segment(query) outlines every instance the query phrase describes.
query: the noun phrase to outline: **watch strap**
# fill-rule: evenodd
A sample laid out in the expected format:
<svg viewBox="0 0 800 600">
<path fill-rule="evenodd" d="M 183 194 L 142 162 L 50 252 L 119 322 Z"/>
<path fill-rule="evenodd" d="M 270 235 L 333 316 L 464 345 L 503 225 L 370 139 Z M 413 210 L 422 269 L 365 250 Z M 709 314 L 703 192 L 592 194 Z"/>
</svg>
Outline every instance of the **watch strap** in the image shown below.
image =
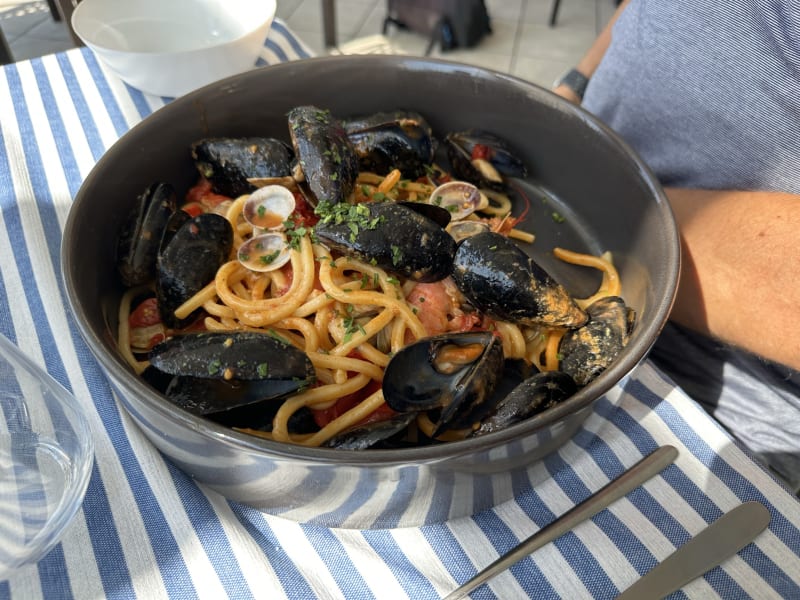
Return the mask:
<svg viewBox="0 0 800 600">
<path fill-rule="evenodd" d="M 589 78 L 584 75 L 576 69 L 573 68 L 568 71 L 560 78 L 556 82 L 554 86 L 564 85 L 571 89 L 581 100 L 583 98 L 586 88 L 589 82 Z"/>
</svg>

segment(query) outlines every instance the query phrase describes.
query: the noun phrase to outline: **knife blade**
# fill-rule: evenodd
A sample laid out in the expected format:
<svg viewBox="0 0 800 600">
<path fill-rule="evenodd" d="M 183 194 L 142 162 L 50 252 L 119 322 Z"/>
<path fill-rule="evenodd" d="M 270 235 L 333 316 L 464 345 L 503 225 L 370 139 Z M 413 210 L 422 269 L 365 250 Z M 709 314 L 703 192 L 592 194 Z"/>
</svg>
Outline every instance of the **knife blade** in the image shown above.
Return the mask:
<svg viewBox="0 0 800 600">
<path fill-rule="evenodd" d="M 470 592 L 537 549 L 562 535 L 583 521 L 591 517 L 654 476 L 674 461 L 678 455 L 678 451 L 674 446 L 666 445 L 660 447 L 625 471 L 618 477 L 607 484 L 595 493 L 551 523 L 521 542 L 448 595 L 442 600 L 456 600 L 466 597 Z"/>
<path fill-rule="evenodd" d="M 731 510 L 709 525 L 619 595 L 616 600 L 638 600 L 661 599 L 720 564 L 746 546 L 769 525 L 771 517 L 768 509 L 761 503 L 753 501 L 742 504 Z"/>
</svg>

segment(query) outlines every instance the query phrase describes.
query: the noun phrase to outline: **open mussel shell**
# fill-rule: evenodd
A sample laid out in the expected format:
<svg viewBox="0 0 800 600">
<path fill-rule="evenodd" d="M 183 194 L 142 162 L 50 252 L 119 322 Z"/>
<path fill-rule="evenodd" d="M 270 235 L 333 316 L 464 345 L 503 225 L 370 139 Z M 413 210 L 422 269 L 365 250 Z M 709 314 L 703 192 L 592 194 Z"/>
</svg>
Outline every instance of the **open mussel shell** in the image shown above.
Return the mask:
<svg viewBox="0 0 800 600">
<path fill-rule="evenodd" d="M 173 188 L 169 183 L 155 182 L 139 195 L 135 205 L 119 234 L 117 248 L 117 267 L 123 284 L 130 287 L 146 283 L 154 279 L 157 257 L 162 237 L 170 218 L 177 210 L 177 199 Z"/>
<path fill-rule="evenodd" d="M 375 264 L 390 273 L 420 282 L 430 282 L 442 280 L 450 274 L 456 247 L 454 240 L 441 226 L 418 211 L 402 204 L 390 202 L 365 202 L 325 216 L 315 226 L 316 236 L 324 243 L 342 253 Z"/>
<path fill-rule="evenodd" d="M 453 173 L 459 178 L 477 185 L 501 190 L 505 185 L 505 178 L 510 177 L 523 178 L 527 176 L 527 168 L 514 150 L 510 148 L 506 141 L 494 134 L 480 130 L 475 129 L 447 134 L 445 140 L 447 154 Z"/>
<path fill-rule="evenodd" d="M 233 229 L 228 220 L 220 215 L 209 213 L 204 213 L 184 222 L 169 240 L 163 245 L 157 261 L 156 272 L 156 292 L 162 321 L 168 326 L 177 328 L 187 325 L 192 318 L 177 319 L 174 314 L 175 310 L 214 279 L 217 271 L 229 258 L 233 242 Z"/>
<path fill-rule="evenodd" d="M 343 431 L 327 441 L 324 446 L 340 449 L 351 450 L 361 450 L 369 448 L 381 443 L 395 435 L 406 430 L 409 425 L 416 417 L 416 413 L 411 412 L 397 414 L 387 419 L 354 426 Z"/>
<path fill-rule="evenodd" d="M 433 163 L 436 146 L 431 127 L 423 117 L 416 112 L 402 111 L 378 112 L 377 113 L 357 118 L 348 119 L 343 122 L 346 132 L 356 151 L 361 169 L 385 175 L 395 168 L 399 169 L 405 178 L 415 179 L 425 174 L 426 167 Z"/>
<path fill-rule="evenodd" d="M 295 153 L 288 144 L 278 139 L 261 137 L 229 138 L 220 137 L 199 140 L 192 144 L 191 151 L 198 172 L 211 182 L 213 190 L 219 194 L 234 198 L 254 190 L 255 186 L 248 182 L 248 179 L 283 177 L 290 177 Z"/>
<path fill-rule="evenodd" d="M 260 402 L 278 399 L 303 389 L 313 383 L 316 378 L 313 366 L 306 354 L 292 345 L 266 333 L 237 331 L 190 333 L 175 336 L 154 347 L 149 354 L 150 365 L 154 368 L 173 377 L 164 393 L 175 403 L 194 414 L 211 415 Z"/>
<path fill-rule="evenodd" d="M 597 300 L 585 309 L 590 319 L 584 326 L 567 332 L 561 340 L 559 348 L 561 370 L 571 375 L 579 386 L 587 385 L 611 364 L 628 343 L 635 319 L 635 312 L 625 304 L 619 296 L 608 296 Z"/>
<path fill-rule="evenodd" d="M 579 389 L 574 380 L 566 373 L 559 371 L 548 371 L 534 374 L 523 381 L 496 403 L 489 414 L 483 419 L 479 428 L 472 432 L 471 436 L 475 437 L 501 430 L 550 408 L 572 396 Z"/>
<path fill-rule="evenodd" d="M 493 318 L 529 326 L 541 325 L 573 328 L 582 326 L 587 320 L 587 315 L 577 305 L 566 289 L 551 276 L 511 240 L 499 233 L 485 232 L 464 239 L 459 242 L 454 261 L 452 277 L 458 287 L 473 305 Z"/>
<path fill-rule="evenodd" d="M 336 204 L 344 201 L 353 190 L 359 169 L 357 156 L 341 122 L 328 111 L 312 106 L 300 106 L 288 111 L 288 122 L 290 135 L 302 176 L 311 193 L 307 198 L 315 206 L 321 202 Z"/>
<path fill-rule="evenodd" d="M 432 418 L 436 426 L 434 436 L 447 430 L 467 428 L 480 421 L 492 408 L 489 401 L 503 368 L 503 353 L 501 340 L 491 332 L 465 332 L 445 334 L 422 339 L 405 347 L 394 355 L 386 367 L 382 387 L 386 404 L 398 412 L 438 411 L 438 418 Z"/>
</svg>

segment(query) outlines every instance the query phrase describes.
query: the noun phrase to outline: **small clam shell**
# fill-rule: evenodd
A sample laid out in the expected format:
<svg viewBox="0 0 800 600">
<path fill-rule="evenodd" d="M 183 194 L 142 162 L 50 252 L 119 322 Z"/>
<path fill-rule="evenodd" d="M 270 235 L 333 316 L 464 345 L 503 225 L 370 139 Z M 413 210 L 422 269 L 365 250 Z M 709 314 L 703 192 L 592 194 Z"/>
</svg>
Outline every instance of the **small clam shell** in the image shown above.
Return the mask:
<svg viewBox="0 0 800 600">
<path fill-rule="evenodd" d="M 450 181 L 439 186 L 430 194 L 429 203 L 446 208 L 451 214 L 452 220 L 460 220 L 477 210 L 480 210 L 488 206 L 488 200 L 475 185 L 461 181 Z"/>
<path fill-rule="evenodd" d="M 268 232 L 252 237 L 239 247 L 237 254 L 237 258 L 242 265 L 251 270 L 261 272 L 266 272 L 279 269 L 290 260 L 290 251 L 288 243 L 284 235 L 277 232 Z"/>
<path fill-rule="evenodd" d="M 452 222 L 445 228 L 457 242 L 461 240 L 481 233 L 490 231 L 490 227 L 488 223 L 478 220 L 461 220 Z"/>
<path fill-rule="evenodd" d="M 295 210 L 295 198 L 291 191 L 279 185 L 269 185 L 259 188 L 251 193 L 243 208 L 243 216 L 247 222 L 259 229 L 274 230 L 282 228 L 284 223 Z"/>
</svg>

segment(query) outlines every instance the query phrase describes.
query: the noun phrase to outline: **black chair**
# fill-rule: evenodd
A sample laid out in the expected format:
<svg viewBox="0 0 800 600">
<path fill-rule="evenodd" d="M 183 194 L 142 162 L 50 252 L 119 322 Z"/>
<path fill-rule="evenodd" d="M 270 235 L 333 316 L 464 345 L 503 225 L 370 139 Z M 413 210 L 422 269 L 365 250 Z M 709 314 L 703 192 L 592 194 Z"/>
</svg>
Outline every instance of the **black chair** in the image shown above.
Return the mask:
<svg viewBox="0 0 800 600">
<path fill-rule="evenodd" d="M 73 41 L 76 46 L 83 46 L 83 43 L 73 30 L 71 23 L 71 19 L 75 6 L 80 0 L 47 0 L 54 18 L 56 21 L 63 20 L 67 27 Z"/>
<path fill-rule="evenodd" d="M 8 64 L 14 61 L 10 48 L 8 44 L 5 35 L 0 27 L 0 65 Z"/>
</svg>

